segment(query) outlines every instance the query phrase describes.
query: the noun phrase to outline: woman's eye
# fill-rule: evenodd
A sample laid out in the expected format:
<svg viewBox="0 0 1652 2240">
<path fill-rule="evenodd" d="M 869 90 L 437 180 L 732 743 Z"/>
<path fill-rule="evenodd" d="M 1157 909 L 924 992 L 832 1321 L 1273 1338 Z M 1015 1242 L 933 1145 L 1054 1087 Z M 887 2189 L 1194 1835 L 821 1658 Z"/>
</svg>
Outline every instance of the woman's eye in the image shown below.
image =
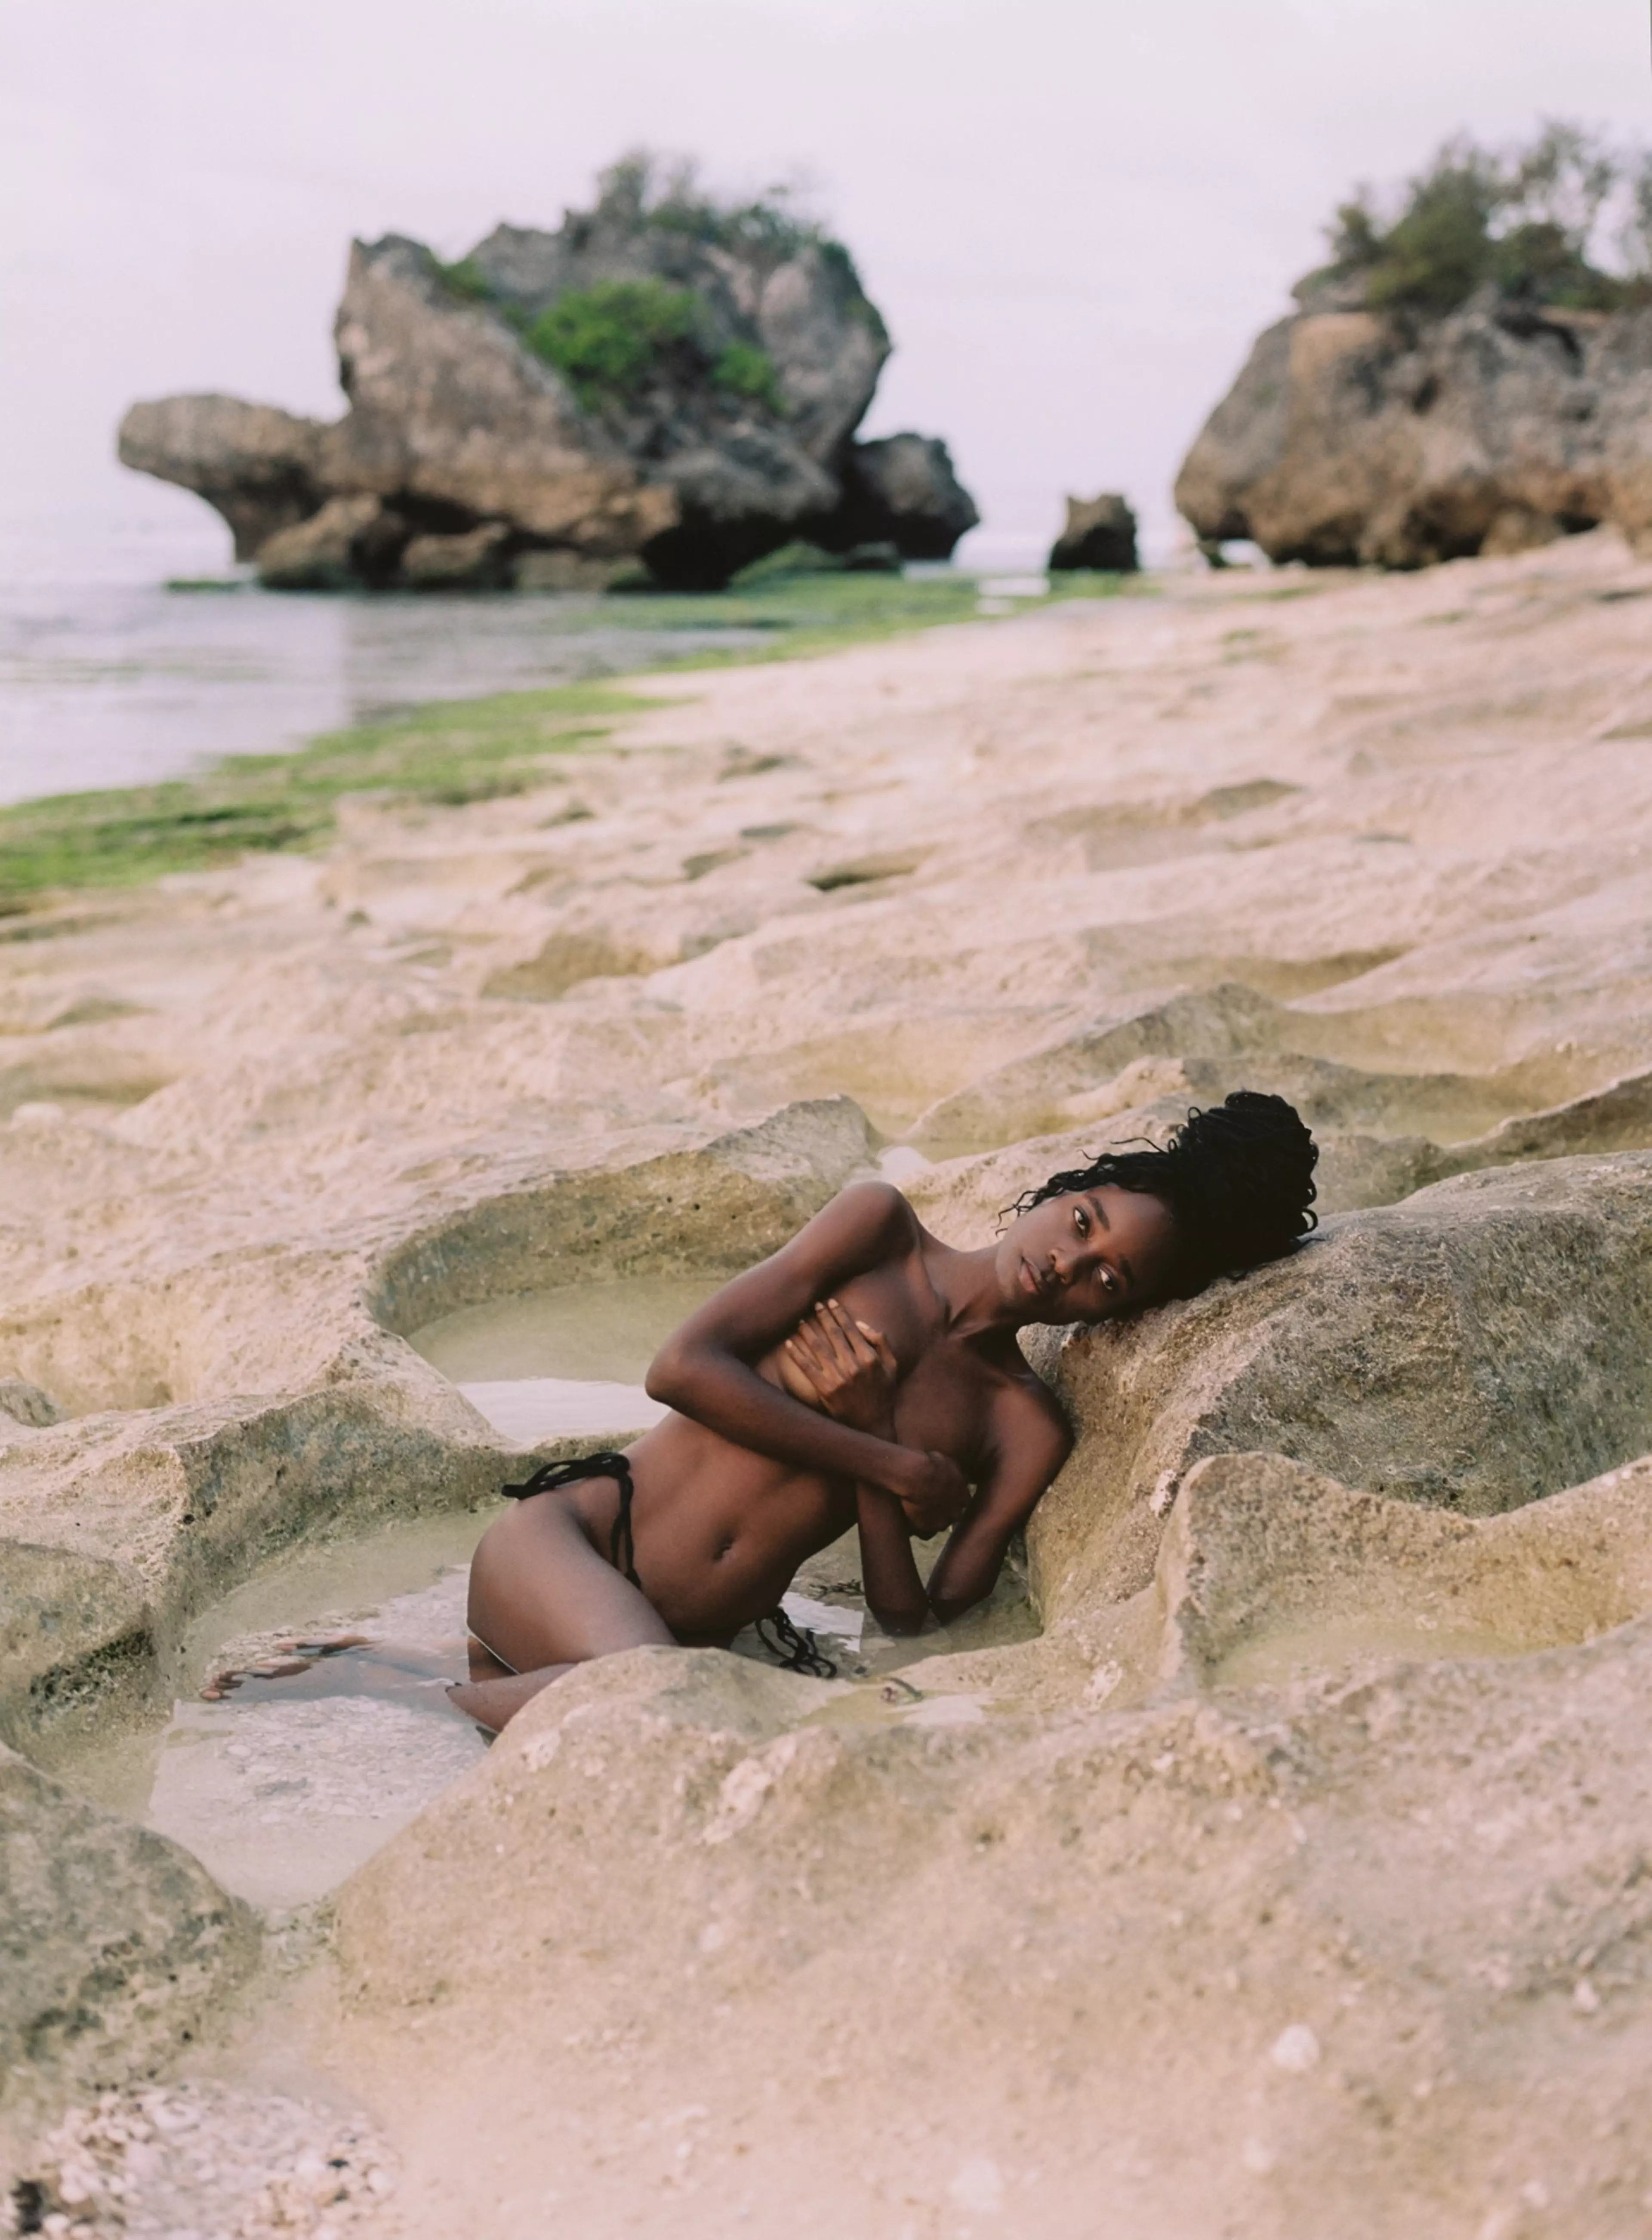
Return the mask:
<svg viewBox="0 0 1652 2240">
<path fill-rule="evenodd" d="M 1088 1234 L 1089 1227 L 1089 1221 L 1083 1209 L 1076 1209 L 1074 1217 L 1076 1228 L 1081 1236 Z"/>
</svg>

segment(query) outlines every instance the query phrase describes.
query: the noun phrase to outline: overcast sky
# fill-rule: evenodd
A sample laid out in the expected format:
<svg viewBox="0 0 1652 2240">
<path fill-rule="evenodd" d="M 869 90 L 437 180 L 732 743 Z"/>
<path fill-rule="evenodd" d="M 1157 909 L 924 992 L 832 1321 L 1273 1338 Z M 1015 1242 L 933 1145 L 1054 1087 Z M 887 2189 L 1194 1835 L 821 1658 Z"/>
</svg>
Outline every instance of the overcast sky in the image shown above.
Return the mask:
<svg viewBox="0 0 1652 2240">
<path fill-rule="evenodd" d="M 322 415 L 339 410 L 329 333 L 350 237 L 407 231 L 452 256 L 500 220 L 554 225 L 614 156 L 639 143 L 698 156 L 712 185 L 742 190 L 799 173 L 856 257 L 898 345 L 866 428 L 943 433 L 993 530 L 1048 537 L 1065 492 L 1122 488 L 1163 536 L 1178 458 L 1296 275 L 1320 259 L 1323 221 L 1352 183 L 1402 177 L 1458 127 L 1502 141 L 1549 113 L 1652 138 L 1647 0 L 0 0 L 0 520 L 168 521 L 198 506 L 112 465 L 113 427 L 133 397 L 216 388 Z"/>
</svg>

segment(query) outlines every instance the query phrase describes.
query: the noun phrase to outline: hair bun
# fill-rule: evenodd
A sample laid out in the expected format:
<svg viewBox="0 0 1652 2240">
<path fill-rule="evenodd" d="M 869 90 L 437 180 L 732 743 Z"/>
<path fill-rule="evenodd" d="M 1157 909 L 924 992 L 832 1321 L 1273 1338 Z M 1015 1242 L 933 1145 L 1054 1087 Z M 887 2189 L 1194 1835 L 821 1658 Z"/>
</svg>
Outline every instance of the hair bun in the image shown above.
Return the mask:
<svg viewBox="0 0 1652 2240">
<path fill-rule="evenodd" d="M 1193 1110 L 1166 1145 L 1175 1170 L 1175 1197 L 1192 1219 L 1199 1257 L 1212 1274 L 1247 1267 L 1279 1257 L 1316 1225 L 1314 1172 L 1319 1149 L 1293 1106 L 1279 1095 L 1238 1090 L 1218 1106 Z"/>
</svg>

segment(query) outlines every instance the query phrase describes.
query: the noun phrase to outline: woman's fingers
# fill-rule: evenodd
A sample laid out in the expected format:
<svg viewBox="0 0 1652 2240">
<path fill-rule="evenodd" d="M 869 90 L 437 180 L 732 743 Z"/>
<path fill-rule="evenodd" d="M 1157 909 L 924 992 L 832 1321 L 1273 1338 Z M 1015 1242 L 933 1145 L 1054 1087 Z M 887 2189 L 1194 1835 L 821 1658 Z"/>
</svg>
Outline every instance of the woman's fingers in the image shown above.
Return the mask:
<svg viewBox="0 0 1652 2240">
<path fill-rule="evenodd" d="M 785 1349 L 789 1357 L 820 1390 L 823 1381 L 829 1381 L 830 1372 L 808 1327 L 804 1325 L 785 1342 Z"/>
<path fill-rule="evenodd" d="M 831 1311 L 835 1329 L 849 1359 L 860 1370 L 875 1365 L 877 1357 L 864 1334 L 864 1326 L 848 1315 L 838 1300 L 833 1298 L 826 1302 Z"/>
<path fill-rule="evenodd" d="M 821 1307 L 800 1326 L 794 1337 L 820 1390 L 833 1393 L 849 1382 L 854 1372 L 853 1362 L 845 1360 L 833 1343 L 829 1322 Z"/>
<path fill-rule="evenodd" d="M 898 1363 L 883 1332 L 849 1315 L 836 1297 L 820 1301 L 784 1343 L 789 1358 L 809 1377 L 823 1397 L 865 1377 L 869 1371 L 879 1370 L 892 1383 L 898 1382 Z"/>
<path fill-rule="evenodd" d="M 823 1302 L 817 1310 L 818 1335 L 823 1348 L 845 1379 L 854 1375 L 858 1365 L 853 1348 L 849 1343 L 842 1324 L 841 1310 L 835 1301 Z"/>
<path fill-rule="evenodd" d="M 898 1362 L 883 1333 L 862 1322 L 857 1322 L 856 1326 L 874 1350 L 880 1364 L 892 1379 L 897 1376 Z"/>
</svg>

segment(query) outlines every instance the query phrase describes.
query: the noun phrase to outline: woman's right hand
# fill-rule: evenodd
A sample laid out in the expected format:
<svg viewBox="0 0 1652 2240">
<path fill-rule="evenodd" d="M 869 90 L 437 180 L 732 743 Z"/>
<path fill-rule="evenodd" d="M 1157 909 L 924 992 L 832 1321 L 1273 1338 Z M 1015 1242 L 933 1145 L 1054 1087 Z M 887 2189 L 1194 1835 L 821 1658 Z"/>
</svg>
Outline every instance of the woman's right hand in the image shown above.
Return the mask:
<svg viewBox="0 0 1652 2240">
<path fill-rule="evenodd" d="M 782 1369 L 789 1390 L 797 1377 L 813 1394 L 814 1403 L 839 1422 L 892 1443 L 895 1438 L 893 1403 L 899 1363 L 882 1333 L 851 1317 L 835 1298 L 823 1303 L 782 1345 Z"/>
</svg>

